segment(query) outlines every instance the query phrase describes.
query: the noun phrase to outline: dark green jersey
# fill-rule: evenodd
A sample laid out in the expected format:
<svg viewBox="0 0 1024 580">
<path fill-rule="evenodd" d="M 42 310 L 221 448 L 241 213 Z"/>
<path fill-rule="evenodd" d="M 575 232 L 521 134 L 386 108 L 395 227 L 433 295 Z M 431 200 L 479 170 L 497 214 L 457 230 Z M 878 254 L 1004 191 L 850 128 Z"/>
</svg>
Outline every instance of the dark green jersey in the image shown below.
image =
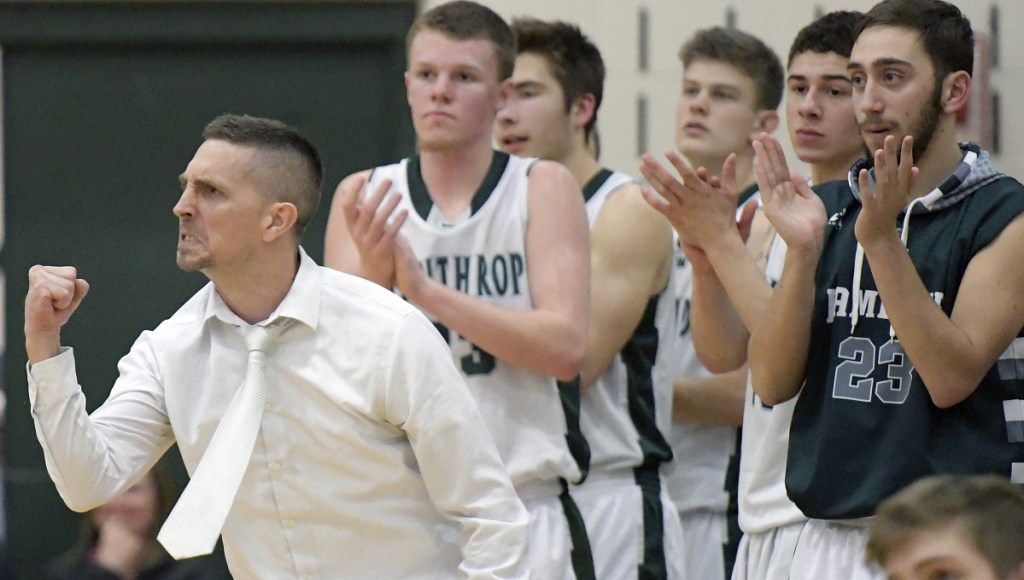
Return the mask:
<svg viewBox="0 0 1024 580">
<path fill-rule="evenodd" d="M 858 285 L 853 278 L 856 244 L 854 224 L 861 207 L 847 182 L 832 182 L 817 188 L 830 217 L 818 269 L 807 378 L 793 415 L 786 482 L 790 497 L 808 517 L 830 519 L 858 518 L 872 515 L 878 502 L 916 479 L 935 473 L 998 473 L 1009 477 L 1012 471 L 1024 469 L 1024 443 L 1004 410 L 1004 403 L 1024 405 L 1024 342 L 1017 340 L 1021 360 L 1014 359 L 1011 349 L 986 375 L 976 390 L 963 402 L 945 410 L 935 406 L 896 337 L 891 339 L 889 322 L 866 259 Z M 912 214 L 909 224 L 908 252 L 925 286 L 947 315 L 952 311 L 963 275 L 973 256 L 990 244 L 1012 220 L 1024 211 L 1024 187 L 1014 179 L 998 175 L 946 208 Z M 851 329 L 854 292 L 860 292 L 856 327 Z"/>
</svg>

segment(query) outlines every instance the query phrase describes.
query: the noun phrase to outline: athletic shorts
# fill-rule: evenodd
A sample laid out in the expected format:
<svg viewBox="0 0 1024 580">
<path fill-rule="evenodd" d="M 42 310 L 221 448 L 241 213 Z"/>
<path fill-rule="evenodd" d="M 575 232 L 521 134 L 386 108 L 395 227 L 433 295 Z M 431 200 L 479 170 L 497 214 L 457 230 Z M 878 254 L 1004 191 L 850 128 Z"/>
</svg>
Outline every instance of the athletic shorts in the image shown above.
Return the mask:
<svg viewBox="0 0 1024 580">
<path fill-rule="evenodd" d="M 725 547 L 728 542 L 728 527 L 727 516 L 724 511 L 698 510 L 679 512 L 679 519 L 683 532 L 683 556 L 685 567 L 684 578 L 691 579 L 726 580 Z"/>
<path fill-rule="evenodd" d="M 792 580 L 818 580 L 828 578 L 841 578 L 845 580 L 886 580 L 887 576 L 880 568 L 866 565 L 865 552 L 868 535 L 866 520 L 861 520 L 856 523 L 811 519 L 805 524 L 797 543 L 791 575 Z"/>
<path fill-rule="evenodd" d="M 567 490 L 567 486 L 563 481 L 558 488 L 544 491 L 536 489 L 531 493 L 520 493 L 520 497 L 530 516 L 528 559 L 532 578 L 549 578 L 553 580 L 592 580 L 594 576 L 592 555 L 584 524 L 578 508 Z"/>
<path fill-rule="evenodd" d="M 633 470 L 626 470 L 617 474 L 591 472 L 584 484 L 572 487 L 571 492 L 583 515 L 591 545 L 597 578 L 603 580 L 686 579 L 681 551 L 682 533 L 676 514 L 676 508 L 660 485 L 660 480 L 654 479 L 638 484 Z"/>
<path fill-rule="evenodd" d="M 796 547 L 802 530 L 806 522 L 801 521 L 759 532 L 745 533 L 741 538 L 735 566 L 732 571 L 732 580 L 789 580 Z"/>
</svg>

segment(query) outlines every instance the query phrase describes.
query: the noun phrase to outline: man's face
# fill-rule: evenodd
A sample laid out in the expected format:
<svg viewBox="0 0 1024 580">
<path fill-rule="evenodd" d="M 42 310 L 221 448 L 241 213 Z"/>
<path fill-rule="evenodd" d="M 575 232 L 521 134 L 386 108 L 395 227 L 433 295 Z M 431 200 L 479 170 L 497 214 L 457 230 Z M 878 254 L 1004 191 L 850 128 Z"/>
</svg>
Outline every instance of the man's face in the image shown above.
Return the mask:
<svg viewBox="0 0 1024 580">
<path fill-rule="evenodd" d="M 750 147 L 751 140 L 759 128 L 759 118 L 756 103 L 756 88 L 753 80 L 734 67 L 719 61 L 704 59 L 693 60 L 684 70 L 682 91 L 677 106 L 676 144 L 679 151 L 696 163 L 721 162 L 730 153 L 740 153 Z"/>
<path fill-rule="evenodd" d="M 903 548 L 892 552 L 885 564 L 885 569 L 891 580 L 923 580 L 946 579 L 975 580 L 997 580 L 997 575 L 992 565 L 967 540 L 959 526 L 951 525 L 942 528 L 923 530 L 914 534 Z"/>
<path fill-rule="evenodd" d="M 855 116 L 851 84 L 847 76 L 847 58 L 834 52 L 822 53 L 808 51 L 795 55 L 789 67 L 786 90 L 786 106 L 787 124 L 792 145 L 798 157 L 803 161 L 810 164 L 851 163 L 863 155 L 864 145 Z"/>
<path fill-rule="evenodd" d="M 409 50 L 409 69 L 405 74 L 407 97 L 421 150 L 447 149 L 477 142 L 490 143 L 494 118 L 504 99 L 503 85 L 498 80 L 498 67 L 497 56 L 492 43 L 486 39 L 457 40 L 427 28 L 415 35 Z"/>
<path fill-rule="evenodd" d="M 495 137 L 501 149 L 511 154 L 563 161 L 571 151 L 574 136 L 571 115 L 566 109 L 563 90 L 551 71 L 546 58 L 536 53 L 523 53 L 517 57 L 512 82 L 512 89 L 505 106 L 498 114 L 495 125 Z"/>
<path fill-rule="evenodd" d="M 209 276 L 215 272 L 236 270 L 260 259 L 259 250 L 263 233 L 269 219 L 267 210 L 273 204 L 259 189 L 253 179 L 253 169 L 257 152 L 254 148 L 238 146 L 222 140 L 207 140 L 200 147 L 179 180 L 183 191 L 173 210 L 180 222 L 176 264 L 185 271 L 202 271 Z"/>
<path fill-rule="evenodd" d="M 936 83 L 933 66 L 916 32 L 902 27 L 876 26 L 863 31 L 854 44 L 848 68 L 854 92 L 855 111 L 863 140 L 871 152 L 882 148 L 886 136 L 893 135 L 900 141 L 908 134 L 914 137 L 914 158 L 919 160 L 928 147 L 941 115 L 941 85 Z"/>
</svg>

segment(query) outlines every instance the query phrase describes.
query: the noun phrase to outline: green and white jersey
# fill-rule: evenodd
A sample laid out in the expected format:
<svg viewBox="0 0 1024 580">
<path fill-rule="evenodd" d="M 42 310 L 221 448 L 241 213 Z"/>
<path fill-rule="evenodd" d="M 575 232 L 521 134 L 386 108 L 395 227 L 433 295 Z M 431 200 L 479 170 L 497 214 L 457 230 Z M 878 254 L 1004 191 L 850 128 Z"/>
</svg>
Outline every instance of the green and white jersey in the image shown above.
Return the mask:
<svg viewBox="0 0 1024 580">
<path fill-rule="evenodd" d="M 725 512 L 729 504 L 729 493 L 726 476 L 731 458 L 735 452 L 737 428 L 727 426 L 705 426 L 687 422 L 674 421 L 669 436 L 675 460 L 666 465 L 667 490 L 680 512 L 699 510 Z M 674 263 L 664 298 L 674 313 L 672 326 L 659 347 L 657 383 L 670 392 L 676 377 L 708 377 L 712 375 L 700 362 L 693 347 L 690 323 L 690 312 L 692 281 L 692 267 L 679 247 L 678 236 L 673 233 Z"/>
<path fill-rule="evenodd" d="M 385 179 L 393 180 L 391 190 L 401 193 L 400 209 L 408 209 L 409 215 L 400 231 L 408 240 L 420 264 L 432 280 L 505 309 L 532 310 L 525 245 L 528 222 L 528 172 L 534 161 L 495 151 L 489 171 L 472 201 L 469 214 L 451 224 L 438 217 L 421 175 L 419 156 L 374 170 L 368 189 Z M 586 475 L 590 452 L 579 428 L 579 382 L 561 383 L 552 378 L 505 362 L 487 353 L 426 313 L 449 343 L 456 366 L 460 369 L 476 401 L 519 495 L 532 495 L 535 488 L 546 490 L 560 478 L 576 483 Z"/>
<path fill-rule="evenodd" d="M 786 483 L 789 495 L 808 517 L 824 519 L 860 518 L 872 515 L 881 500 L 919 478 L 939 473 L 997 473 L 1024 484 L 1024 436 L 1020 413 L 1024 392 L 1022 338 L 1018 338 L 964 401 L 945 410 L 935 406 L 890 325 L 867 260 L 859 257 L 854 225 L 861 208 L 855 187 L 860 164 L 853 167 L 849 183 L 835 182 L 818 188 L 830 217 L 825 233 L 823 252 L 816 275 L 816 290 L 806 382 L 794 409 Z M 927 291 L 947 315 L 951 314 L 968 263 L 1000 234 L 1007 225 L 1024 211 L 1024 185 L 993 170 L 986 154 L 975 146 L 966 146 L 961 166 L 924 202 L 913 206 L 903 232 L 910 258 Z"/>
<path fill-rule="evenodd" d="M 785 488 L 785 478 L 791 420 L 796 398 L 774 406 L 765 405 L 753 390 L 748 372 L 741 437 L 741 448 L 739 461 L 738 516 L 739 524 L 744 533 L 760 533 L 807 519 L 789 498 Z M 765 273 L 766 280 L 774 287 L 780 278 L 786 252 L 786 243 L 776 234 L 773 239 L 769 251 Z"/>
<path fill-rule="evenodd" d="M 665 291 L 649 299 L 642 318 L 633 334 L 614 359 L 610 367 L 582 396 L 581 427 L 591 450 L 591 470 L 596 473 L 635 469 L 642 466 L 655 468 L 672 457 L 666 438 L 671 422 L 671 382 L 657 381 L 657 377 L 665 373 L 664 367 L 671 364 L 671 356 L 658 357 L 668 335 L 675 326 L 676 309 L 673 299 Z M 591 228 L 608 198 L 626 184 L 635 182 L 627 175 L 603 169 L 583 187 Z"/>
</svg>

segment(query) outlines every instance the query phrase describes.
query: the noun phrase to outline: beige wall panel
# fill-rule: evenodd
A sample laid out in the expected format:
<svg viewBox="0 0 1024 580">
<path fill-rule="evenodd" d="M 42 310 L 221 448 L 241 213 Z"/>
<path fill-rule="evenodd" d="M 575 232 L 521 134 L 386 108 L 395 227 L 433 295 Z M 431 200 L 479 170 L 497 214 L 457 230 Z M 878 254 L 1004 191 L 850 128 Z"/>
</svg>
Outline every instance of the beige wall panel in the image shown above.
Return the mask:
<svg viewBox="0 0 1024 580">
<path fill-rule="evenodd" d="M 798 30 L 813 18 L 816 10 L 868 10 L 875 0 L 788 0 L 784 1 L 734 0 L 726 2 L 701 0 L 481 0 L 504 17 L 529 14 L 546 19 L 560 19 L 578 23 L 601 49 L 608 71 L 605 101 L 598 125 L 605 145 L 602 160 L 607 166 L 635 174 L 638 163 L 637 149 L 636 104 L 638 94 L 646 94 L 649 105 L 648 133 L 650 148 L 659 154 L 673 145 L 675 100 L 682 71 L 677 55 L 681 43 L 697 29 L 726 24 L 726 14 L 729 7 L 735 11 L 737 27 L 760 37 L 778 53 L 784 64 L 790 43 Z M 1002 31 L 999 48 L 1002 58 L 1001 67 L 991 69 L 990 89 L 1000 94 L 1002 101 L 1000 154 L 995 156 L 997 167 L 1019 178 L 1024 178 L 1024 63 L 1018 55 L 1024 54 L 1024 35 L 1014 34 L 1014 23 L 1024 22 L 1024 3 L 1019 0 L 952 0 L 971 20 L 976 30 L 988 32 L 991 6 L 999 6 Z M 638 9 L 647 9 L 649 17 L 649 69 L 645 72 L 638 71 Z M 784 122 L 775 134 L 785 140 L 786 128 Z M 442 3 L 438 0 L 427 0 L 422 4 L 428 8 Z"/>
</svg>

